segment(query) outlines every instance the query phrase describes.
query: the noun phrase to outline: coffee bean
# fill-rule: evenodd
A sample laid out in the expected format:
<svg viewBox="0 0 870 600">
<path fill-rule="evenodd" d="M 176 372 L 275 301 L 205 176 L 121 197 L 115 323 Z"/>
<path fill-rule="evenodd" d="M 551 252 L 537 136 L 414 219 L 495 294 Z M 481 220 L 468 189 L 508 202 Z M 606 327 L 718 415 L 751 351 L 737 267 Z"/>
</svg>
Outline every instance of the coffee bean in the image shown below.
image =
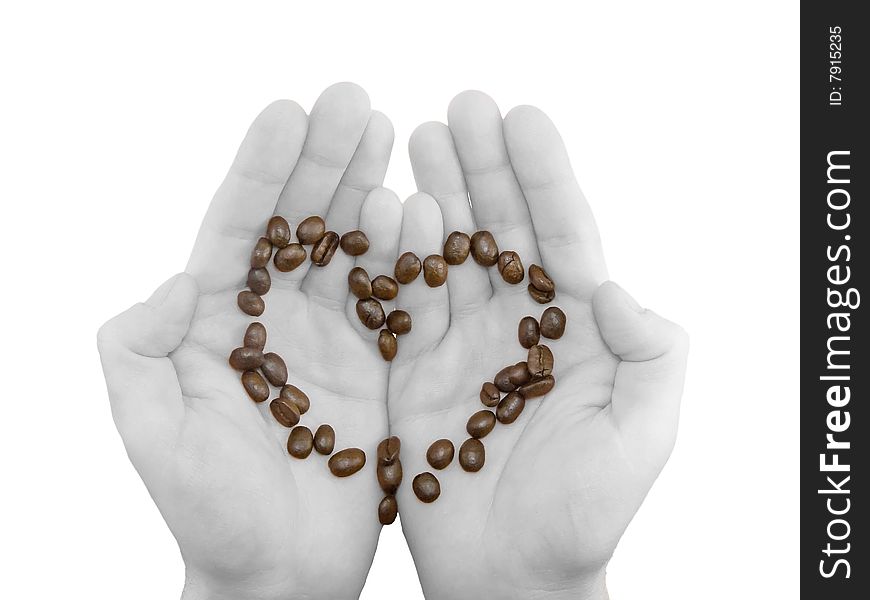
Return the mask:
<svg viewBox="0 0 870 600">
<path fill-rule="evenodd" d="M 531 285 L 541 292 L 555 292 L 555 286 L 552 280 L 546 272 L 540 265 L 532 264 L 529 269 L 529 278 Z"/>
<path fill-rule="evenodd" d="M 519 388 L 517 392 L 521 394 L 524 398 L 529 399 L 545 395 L 552 390 L 555 384 L 554 376 L 550 375 L 539 379 L 535 379 Z"/>
<path fill-rule="evenodd" d="M 545 292 L 541 291 L 536 288 L 531 284 L 527 285 L 527 290 L 532 299 L 541 304 L 545 304 L 550 302 L 554 299 L 555 295 L 555 291 Z"/>
<path fill-rule="evenodd" d="M 244 337 L 243 345 L 246 347 L 262 351 L 265 346 L 267 338 L 267 334 L 265 326 L 259 322 L 252 322 L 247 328 Z"/>
<path fill-rule="evenodd" d="M 268 222 L 266 236 L 275 247 L 282 248 L 288 245 L 291 237 L 291 230 L 289 224 L 283 217 L 276 215 L 271 218 Z"/>
<path fill-rule="evenodd" d="M 426 455 L 428 463 L 435 469 L 440 470 L 445 468 L 452 462 L 454 455 L 454 445 L 449 439 L 439 439 L 432 443 L 428 449 Z"/>
<path fill-rule="evenodd" d="M 424 279 L 429 287 L 438 287 L 442 285 L 446 282 L 448 274 L 448 265 L 444 258 L 439 255 L 430 255 L 423 260 L 423 269 Z"/>
<path fill-rule="evenodd" d="M 319 453 L 323 455 L 329 455 L 333 452 L 335 444 L 335 431 L 329 424 L 323 424 L 319 426 L 314 435 L 314 449 Z"/>
<path fill-rule="evenodd" d="M 412 323 L 410 315 L 405 310 L 393 310 L 387 317 L 386 322 L 388 329 L 397 335 L 407 334 L 412 329 Z"/>
<path fill-rule="evenodd" d="M 340 246 L 345 253 L 351 256 L 358 256 L 363 254 L 369 249 L 369 241 L 366 235 L 361 230 L 353 230 L 355 231 L 348 232 L 341 236 L 340 242 Z"/>
<path fill-rule="evenodd" d="M 310 401 L 307 395 L 297 387 L 291 384 L 288 384 L 283 386 L 279 394 L 279 397 L 293 402 L 299 410 L 300 414 L 304 414 L 310 409 Z"/>
<path fill-rule="evenodd" d="M 469 255 L 471 243 L 469 236 L 463 232 L 455 231 L 448 236 L 443 249 L 443 256 L 448 265 L 458 265 L 463 263 Z"/>
<path fill-rule="evenodd" d="M 258 368 L 264 363 L 264 357 L 262 351 L 254 348 L 245 347 L 241 347 L 233 350 L 230 355 L 229 360 L 229 364 L 233 369 L 241 371 L 253 370 Z"/>
<path fill-rule="evenodd" d="M 397 459 L 392 464 L 379 464 L 377 467 L 377 474 L 378 482 L 381 488 L 385 493 L 390 494 L 395 493 L 401 483 L 403 476 L 401 461 Z"/>
<path fill-rule="evenodd" d="M 399 457 L 401 448 L 401 440 L 396 436 L 392 436 L 381 441 L 377 448 L 377 458 L 380 464 L 391 464 Z"/>
<path fill-rule="evenodd" d="M 356 304 L 356 312 L 361 322 L 369 329 L 377 329 L 384 325 L 385 319 L 384 311 L 382 305 L 376 299 L 371 298 L 364 300 L 358 300 Z"/>
<path fill-rule="evenodd" d="M 262 402 L 269 398 L 269 386 L 265 379 L 257 371 L 249 370 L 243 373 L 241 377 L 242 384 L 249 397 L 256 402 Z"/>
<path fill-rule="evenodd" d="M 346 477 L 352 475 L 362 469 L 366 461 L 365 453 L 361 449 L 355 448 L 347 448 L 336 453 L 329 459 L 328 464 L 330 471 L 337 477 Z"/>
<path fill-rule="evenodd" d="M 288 438 L 287 445 L 288 453 L 295 458 L 302 459 L 306 458 L 310 455 L 313 448 L 313 435 L 309 428 L 300 425 L 293 428 L 290 433 Z"/>
<path fill-rule="evenodd" d="M 394 274 L 396 281 L 401 284 L 409 284 L 420 274 L 422 267 L 420 260 L 413 252 L 405 252 L 400 256 L 395 265 Z"/>
<path fill-rule="evenodd" d="M 298 424 L 300 419 L 300 414 L 299 410 L 293 402 L 279 397 L 271 401 L 270 405 L 270 409 L 276 421 L 286 427 L 292 427 Z"/>
<path fill-rule="evenodd" d="M 237 302 L 240 309 L 245 313 L 251 316 L 261 316 L 265 309 L 265 304 L 261 296 L 249 290 L 242 290 L 237 297 Z"/>
<path fill-rule="evenodd" d="M 498 389 L 503 392 L 508 392 L 516 389 L 516 385 L 510 382 L 510 373 L 514 366 L 513 364 L 500 370 L 494 377 L 493 382 Z"/>
<path fill-rule="evenodd" d="M 394 334 L 387 329 L 383 329 L 379 334 L 378 341 L 378 348 L 385 361 L 392 361 L 395 357 L 397 353 L 397 340 Z"/>
<path fill-rule="evenodd" d="M 292 243 L 278 250 L 276 253 L 273 261 L 276 268 L 282 272 L 289 272 L 294 270 L 304 262 L 307 256 L 307 251 L 300 243 Z"/>
<path fill-rule="evenodd" d="M 296 234 L 300 244 L 306 244 L 304 245 L 314 244 L 324 236 L 326 232 L 325 223 L 321 217 L 317 216 L 310 216 L 302 221 L 297 227 Z"/>
<path fill-rule="evenodd" d="M 551 339 L 557 339 L 561 338 L 565 331 L 567 318 L 564 312 L 556 306 L 545 309 L 541 317 L 540 326 L 541 334 L 545 337 Z"/>
<path fill-rule="evenodd" d="M 475 261 L 482 266 L 491 267 L 497 263 L 499 252 L 495 239 L 489 231 L 478 231 L 471 236 L 471 254 Z"/>
<path fill-rule="evenodd" d="M 250 264 L 251 268 L 264 268 L 271 257 L 273 247 L 271 242 L 265 237 L 259 238 L 252 251 L 251 255 Z"/>
<path fill-rule="evenodd" d="M 266 378 L 273 386 L 280 387 L 284 386 L 287 382 L 288 377 L 288 373 L 286 365 L 283 359 L 277 354 L 273 352 L 269 352 L 264 355 L 264 360 L 261 369 Z"/>
<path fill-rule="evenodd" d="M 372 295 L 376 298 L 386 301 L 392 300 L 397 296 L 399 288 L 398 283 L 391 277 L 384 275 L 377 275 L 372 281 Z"/>
<path fill-rule="evenodd" d="M 335 253 L 339 245 L 339 238 L 338 234 L 332 231 L 327 231 L 321 239 L 316 242 L 312 248 L 311 253 L 311 259 L 314 264 L 321 267 L 328 265 Z"/>
<path fill-rule="evenodd" d="M 524 268 L 519 255 L 513 251 L 503 251 L 498 257 L 498 269 L 504 281 L 510 284 L 516 284 L 521 282 L 524 277 Z"/>
<path fill-rule="evenodd" d="M 518 387 L 527 383 L 532 379 L 530 372 L 529 374 L 527 363 L 524 361 L 520 361 L 508 369 L 508 376 L 510 383 L 517 387 Z"/>
<path fill-rule="evenodd" d="M 518 339 L 522 347 L 529 348 L 537 344 L 540 339 L 540 331 L 538 323 L 534 317 L 526 316 L 521 319 L 518 326 Z"/>
<path fill-rule="evenodd" d="M 258 269 L 250 269 L 247 278 L 247 286 L 255 293 L 261 296 L 267 294 L 271 286 L 271 279 L 268 270 L 265 268 L 260 268 Z"/>
<path fill-rule="evenodd" d="M 496 410 L 496 416 L 499 422 L 506 424 L 513 423 L 519 416 L 523 410 L 525 405 L 525 398 L 519 392 L 510 392 L 501 400 Z"/>
<path fill-rule="evenodd" d="M 386 495 L 380 502 L 378 508 L 378 516 L 379 522 L 383 525 L 391 525 L 395 520 L 398 513 L 398 508 L 397 501 L 394 495 Z"/>
<path fill-rule="evenodd" d="M 538 344 L 529 349 L 527 361 L 527 367 L 529 372 L 533 378 L 540 378 L 551 374 L 554 364 L 554 358 L 550 349 L 545 345 Z"/>
<path fill-rule="evenodd" d="M 464 470 L 470 472 L 477 472 L 484 466 L 485 460 L 485 451 L 483 443 L 479 439 L 473 438 L 468 438 L 461 446 L 459 452 L 459 463 Z"/>
<path fill-rule="evenodd" d="M 438 480 L 432 473 L 426 472 L 417 475 L 412 482 L 412 487 L 415 494 L 419 500 L 425 503 L 429 503 L 433 502 L 439 497 L 441 492 Z"/>
<path fill-rule="evenodd" d="M 348 285 L 351 293 L 359 299 L 365 300 L 371 297 L 372 293 L 372 283 L 365 269 L 361 267 L 353 267 L 348 275 Z"/>
<path fill-rule="evenodd" d="M 491 410 L 480 410 L 472 415 L 467 421 L 466 430 L 473 438 L 482 438 L 491 432 L 496 423 L 496 416 Z"/>
<path fill-rule="evenodd" d="M 482 386 L 480 394 L 480 400 L 485 406 L 492 407 L 497 405 L 500 399 L 500 391 L 497 386 L 490 382 L 485 382 Z"/>
</svg>

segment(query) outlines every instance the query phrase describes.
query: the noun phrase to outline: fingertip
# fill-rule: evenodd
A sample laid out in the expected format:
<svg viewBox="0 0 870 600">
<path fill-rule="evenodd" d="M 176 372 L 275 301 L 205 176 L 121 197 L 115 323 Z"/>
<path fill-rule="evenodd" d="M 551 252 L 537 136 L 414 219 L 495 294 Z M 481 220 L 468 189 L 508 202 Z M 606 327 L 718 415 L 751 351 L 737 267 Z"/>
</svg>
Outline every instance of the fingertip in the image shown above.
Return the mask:
<svg viewBox="0 0 870 600">
<path fill-rule="evenodd" d="M 367 195 L 363 205 L 363 214 L 367 216 L 375 216 L 387 219 L 397 216 L 401 219 L 403 209 L 402 204 L 398 197 L 393 191 L 383 187 L 378 187 L 370 191 Z"/>
<path fill-rule="evenodd" d="M 416 127 L 409 138 L 408 147 L 412 162 L 425 157 L 435 147 L 441 147 L 444 139 L 450 135 L 448 127 L 444 123 L 437 121 L 429 121 L 423 123 Z"/>
<path fill-rule="evenodd" d="M 342 109 L 349 112 L 358 112 L 368 114 L 371 110 L 370 100 L 368 95 L 362 87 L 352 82 L 339 82 L 328 87 L 323 91 L 318 99 L 312 112 L 318 111 L 328 107 Z"/>
<path fill-rule="evenodd" d="M 374 142 L 378 147 L 392 149 L 395 137 L 394 126 L 388 117 L 383 113 L 374 109 L 370 115 L 367 127 L 366 135 L 372 136 Z"/>
<path fill-rule="evenodd" d="M 455 96 L 448 106 L 448 122 L 452 128 L 457 123 L 472 123 L 478 118 L 495 114 L 500 117 L 500 112 L 496 103 L 489 95 L 477 90 L 466 90 Z"/>
<path fill-rule="evenodd" d="M 432 231 L 439 228 L 443 228 L 442 217 L 440 209 L 435 199 L 430 195 L 424 192 L 418 192 L 408 197 L 403 206 L 404 210 L 403 230 L 407 227 L 412 231 Z"/>
</svg>

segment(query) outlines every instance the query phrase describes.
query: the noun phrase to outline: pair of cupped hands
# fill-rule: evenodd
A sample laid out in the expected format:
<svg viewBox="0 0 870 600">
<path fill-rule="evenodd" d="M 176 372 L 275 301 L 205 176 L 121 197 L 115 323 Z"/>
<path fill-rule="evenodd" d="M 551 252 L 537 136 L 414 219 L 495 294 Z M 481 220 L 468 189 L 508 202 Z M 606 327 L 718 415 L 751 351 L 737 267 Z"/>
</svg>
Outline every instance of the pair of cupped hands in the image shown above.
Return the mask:
<svg viewBox="0 0 870 600">
<path fill-rule="evenodd" d="M 463 92 L 450 103 L 447 124 L 427 122 L 414 131 L 408 148 L 419 192 L 403 202 L 382 186 L 393 144 L 393 127 L 360 87 L 344 82 L 326 89 L 309 113 L 286 99 L 269 105 L 254 121 L 206 214 L 185 272 L 172 277 L 148 299 L 107 322 L 99 332 L 99 346 L 114 418 L 130 458 L 178 542 L 186 567 L 185 599 L 345 599 L 359 596 L 375 552 L 380 529 L 376 510 L 382 494 L 375 476 L 375 448 L 388 435 L 400 436 L 405 479 L 397 493 L 401 522 L 427 599 L 606 598 L 605 567 L 617 543 L 670 454 L 675 439 L 687 352 L 687 336 L 678 326 L 645 309 L 608 278 L 598 232 L 554 124 L 538 109 L 522 105 L 502 116 L 494 101 L 480 92 Z M 486 436 L 486 465 L 479 473 L 466 473 L 456 463 L 437 473 L 443 493 L 433 505 L 416 499 L 409 483 L 415 474 L 431 470 L 424 457 L 429 444 L 440 437 L 462 442 L 468 416 L 479 409 L 479 388 L 503 367 L 525 358 L 516 336 L 519 319 L 543 311 L 522 285 L 507 285 L 496 271 L 469 261 L 450 268 L 447 284 L 430 289 L 421 276 L 401 289 L 395 305 L 411 313 L 414 328 L 399 339 L 399 354 L 389 363 L 378 354 L 377 334 L 361 325 L 348 291 L 347 272 L 357 264 L 371 275 L 390 274 L 400 253 L 439 254 L 449 232 L 491 230 L 500 249 L 517 251 L 525 265 L 542 264 L 557 285 L 555 302 L 569 317 L 564 337 L 547 341 L 554 353 L 556 386 L 547 396 L 530 401 L 517 421 Z M 305 424 L 331 423 L 337 433 L 336 449 L 359 446 L 370 458 L 362 471 L 346 479 L 331 476 L 323 457 L 291 458 L 286 451 L 287 430 L 247 397 L 226 357 L 238 345 L 251 318 L 240 312 L 235 297 L 244 286 L 251 249 L 275 213 L 294 225 L 309 215 L 321 215 L 333 231 L 364 230 L 371 244 L 367 253 L 355 258 L 338 251 L 326 268 L 304 264 L 290 273 L 272 271 L 272 288 L 266 299 L 267 348 L 285 358 L 291 381 L 312 398 Z"/>
</svg>

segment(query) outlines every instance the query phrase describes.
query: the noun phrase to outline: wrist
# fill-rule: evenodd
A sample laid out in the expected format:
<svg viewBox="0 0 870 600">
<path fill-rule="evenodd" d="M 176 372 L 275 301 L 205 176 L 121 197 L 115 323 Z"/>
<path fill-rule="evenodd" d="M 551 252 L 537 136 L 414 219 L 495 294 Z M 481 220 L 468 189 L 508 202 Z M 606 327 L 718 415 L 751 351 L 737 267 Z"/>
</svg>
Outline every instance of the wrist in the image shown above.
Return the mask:
<svg viewBox="0 0 870 600">
<path fill-rule="evenodd" d="M 200 575 L 187 570 L 181 600 L 293 600 L 296 596 L 284 586 L 267 586 L 240 581 L 216 581 Z"/>
</svg>

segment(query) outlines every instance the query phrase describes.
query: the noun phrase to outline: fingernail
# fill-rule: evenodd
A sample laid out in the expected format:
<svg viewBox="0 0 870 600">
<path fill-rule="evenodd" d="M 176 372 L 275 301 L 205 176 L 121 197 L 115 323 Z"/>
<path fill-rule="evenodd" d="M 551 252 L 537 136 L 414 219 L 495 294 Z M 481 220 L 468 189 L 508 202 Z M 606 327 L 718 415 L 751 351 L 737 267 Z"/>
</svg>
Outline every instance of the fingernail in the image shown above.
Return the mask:
<svg viewBox="0 0 870 600">
<path fill-rule="evenodd" d="M 180 274 L 177 274 L 162 284 L 149 298 L 145 303 L 150 306 L 156 308 L 162 305 L 171 293 L 179 278 Z"/>
<path fill-rule="evenodd" d="M 614 282 L 610 282 L 619 289 L 622 295 L 623 300 L 628 308 L 629 308 L 635 312 L 640 313 L 644 312 L 644 310 L 634 298 L 618 284 Z"/>
</svg>

